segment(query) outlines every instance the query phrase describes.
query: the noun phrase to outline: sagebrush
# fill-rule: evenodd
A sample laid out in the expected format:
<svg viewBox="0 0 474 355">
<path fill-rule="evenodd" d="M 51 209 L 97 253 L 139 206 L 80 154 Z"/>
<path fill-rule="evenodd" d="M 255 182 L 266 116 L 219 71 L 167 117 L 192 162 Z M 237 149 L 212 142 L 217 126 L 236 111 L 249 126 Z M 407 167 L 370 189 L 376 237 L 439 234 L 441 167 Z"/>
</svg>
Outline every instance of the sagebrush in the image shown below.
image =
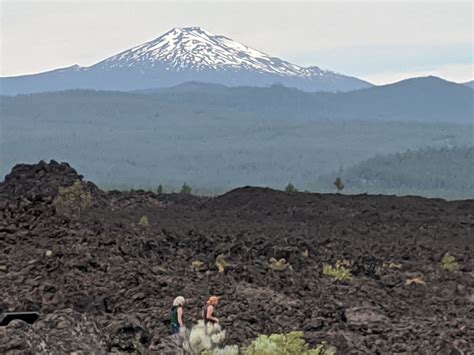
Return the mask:
<svg viewBox="0 0 474 355">
<path fill-rule="evenodd" d="M 140 219 L 138 224 L 141 226 L 145 227 L 149 226 L 149 221 L 147 216 L 145 215 L 143 215 Z"/>
<path fill-rule="evenodd" d="M 341 261 L 339 259 L 334 267 L 332 265 L 326 264 L 323 267 L 323 274 L 333 277 L 335 280 L 344 281 L 348 281 L 352 279 L 352 275 L 351 271 L 349 267 L 350 264 L 344 261 Z"/>
<path fill-rule="evenodd" d="M 206 323 L 201 319 L 196 325 L 194 325 L 189 333 L 182 334 L 184 337 L 182 344 L 185 353 L 193 355 L 201 355 L 204 351 L 208 354 L 213 354 L 213 351 L 218 348 L 225 338 L 225 331 L 221 328 L 219 324 L 210 323 Z"/>
<path fill-rule="evenodd" d="M 58 194 L 54 200 L 53 204 L 56 210 L 59 214 L 73 216 L 80 216 L 82 212 L 88 208 L 92 205 L 92 196 L 90 192 L 85 190 L 80 180 L 76 180 L 73 185 L 66 187 L 59 187 Z"/>
<path fill-rule="evenodd" d="M 459 271 L 459 264 L 456 260 L 455 257 L 447 253 L 442 259 L 442 265 L 443 269 L 444 269 L 451 272 L 455 272 Z"/>
<path fill-rule="evenodd" d="M 191 355 L 336 355 L 336 348 L 323 343 L 312 349 L 304 338 L 304 333 L 296 331 L 288 333 L 265 335 L 261 335 L 254 340 L 247 346 L 229 345 L 222 347 L 221 346 L 225 339 L 225 333 L 219 325 L 210 323 L 206 324 L 201 320 L 188 331 L 184 330 L 180 332 L 180 338 L 181 350 L 175 352 Z"/>
<path fill-rule="evenodd" d="M 294 331 L 286 334 L 281 334 L 261 335 L 250 344 L 242 353 L 245 355 L 331 355 L 336 354 L 336 349 L 325 344 L 321 344 L 314 348 L 311 349 L 303 337 L 304 336 L 303 332 Z"/>
</svg>

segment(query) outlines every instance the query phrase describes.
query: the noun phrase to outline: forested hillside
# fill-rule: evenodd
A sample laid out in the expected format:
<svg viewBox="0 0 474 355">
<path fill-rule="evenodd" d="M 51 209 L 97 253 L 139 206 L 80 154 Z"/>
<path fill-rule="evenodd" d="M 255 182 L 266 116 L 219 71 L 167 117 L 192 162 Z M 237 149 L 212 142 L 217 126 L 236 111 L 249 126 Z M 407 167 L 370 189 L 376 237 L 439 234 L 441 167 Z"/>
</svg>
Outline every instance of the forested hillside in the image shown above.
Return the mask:
<svg viewBox="0 0 474 355">
<path fill-rule="evenodd" d="M 440 91 L 462 93 L 453 95 L 462 105 L 451 105 L 452 112 L 440 111 L 447 122 L 438 122 L 439 116 L 410 115 L 411 108 L 401 105 L 395 116 L 395 106 L 390 106 L 393 116 L 375 117 L 364 114 L 364 108 L 351 103 L 358 94 L 366 101 L 365 110 L 373 97 L 388 100 L 390 88 L 369 89 L 359 93 L 341 94 L 311 94 L 279 86 L 268 88 L 227 88 L 222 86 L 191 83 L 170 89 L 138 93 L 75 91 L 6 97 L 0 97 L 0 120 L 2 132 L 0 143 L 0 174 L 4 176 L 15 163 L 54 159 L 70 162 L 103 187 L 156 187 L 160 184 L 169 187 L 179 188 L 185 183 L 207 191 L 221 192 L 243 185 L 266 186 L 281 188 L 291 181 L 301 190 L 334 191 L 332 181 L 319 185 L 318 178 L 342 168 L 346 169 L 370 158 L 431 146 L 436 148 L 472 145 L 473 133 L 471 106 L 472 90 L 459 85 L 441 82 Z M 417 105 L 433 113 L 432 100 L 420 100 Z M 331 100 L 344 100 L 350 100 L 344 105 Z M 404 117 L 405 120 L 391 121 L 395 117 Z M 337 112 L 330 108 L 341 104 Z M 425 195 L 425 190 L 417 190 L 418 194 Z M 457 116 L 458 109 L 465 113 Z M 373 189 L 369 192 L 383 192 Z"/>
<path fill-rule="evenodd" d="M 140 91 L 131 93 L 108 91 L 71 91 L 30 95 L 22 95 L 15 97 L 0 97 L 3 114 L 17 114 L 34 116 L 38 114 L 38 108 L 59 120 L 73 118 L 77 120 L 90 119 L 97 115 L 111 118 L 112 114 L 118 115 L 143 116 L 153 119 L 161 115 L 167 115 L 171 121 L 176 117 L 185 116 L 190 120 L 202 116 L 217 116 L 227 120 L 238 120 L 245 116 L 275 120 L 295 121 L 308 120 L 363 120 L 444 123 L 473 123 L 473 113 L 474 91 L 464 86 L 433 77 L 404 80 L 394 84 L 337 94 L 325 93 L 310 93 L 278 85 L 266 88 L 250 87 L 227 87 L 222 85 L 198 83 L 186 83 L 172 88 Z M 61 112 L 57 108 L 70 110 Z M 66 114 L 70 117 L 59 116 Z"/>
<path fill-rule="evenodd" d="M 360 191 L 365 192 L 388 193 L 392 192 L 430 195 L 450 197 L 469 197 L 474 198 L 474 147 L 459 147 L 445 148 L 425 148 L 417 150 L 409 150 L 405 152 L 386 155 L 379 155 L 358 164 L 344 171 L 341 175 L 348 191 Z M 327 176 L 324 180 L 328 183 L 331 178 Z"/>
</svg>

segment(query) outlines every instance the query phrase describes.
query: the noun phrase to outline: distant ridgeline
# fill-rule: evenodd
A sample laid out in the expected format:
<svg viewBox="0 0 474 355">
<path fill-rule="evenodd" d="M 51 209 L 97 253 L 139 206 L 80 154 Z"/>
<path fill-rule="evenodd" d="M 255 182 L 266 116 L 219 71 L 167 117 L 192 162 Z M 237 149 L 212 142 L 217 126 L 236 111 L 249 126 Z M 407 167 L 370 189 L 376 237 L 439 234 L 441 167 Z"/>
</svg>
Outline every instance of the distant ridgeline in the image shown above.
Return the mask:
<svg viewBox="0 0 474 355">
<path fill-rule="evenodd" d="M 358 120 L 463 123 L 473 124 L 473 112 L 474 90 L 462 85 L 443 80 L 436 77 L 427 77 L 406 80 L 392 84 L 342 93 L 306 92 L 280 85 L 274 85 L 267 88 L 255 87 L 227 87 L 222 85 L 191 82 L 169 88 L 142 90 L 128 93 L 113 91 L 90 91 L 78 90 L 26 95 L 12 97 L 0 96 L 3 111 L 2 116 L 8 114 L 53 115 L 58 117 L 63 114 L 95 121 L 97 116 L 114 120 L 119 116 L 134 116 L 138 121 L 158 118 L 172 120 L 177 116 L 186 116 L 189 120 L 205 115 L 209 117 L 221 117 L 226 120 L 239 119 L 243 116 L 276 120 L 298 121 L 307 120 Z"/>
</svg>

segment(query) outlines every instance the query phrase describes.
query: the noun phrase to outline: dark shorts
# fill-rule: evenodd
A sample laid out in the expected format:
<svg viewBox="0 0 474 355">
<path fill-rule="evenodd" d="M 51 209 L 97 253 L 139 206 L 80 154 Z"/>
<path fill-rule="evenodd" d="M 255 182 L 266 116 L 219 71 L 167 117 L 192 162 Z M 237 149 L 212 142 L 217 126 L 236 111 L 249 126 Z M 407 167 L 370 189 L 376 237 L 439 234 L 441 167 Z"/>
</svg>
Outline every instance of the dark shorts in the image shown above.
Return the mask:
<svg viewBox="0 0 474 355">
<path fill-rule="evenodd" d="M 170 330 L 172 335 L 177 334 L 179 334 L 179 329 L 180 329 L 179 325 L 173 324 L 171 324 Z"/>
</svg>

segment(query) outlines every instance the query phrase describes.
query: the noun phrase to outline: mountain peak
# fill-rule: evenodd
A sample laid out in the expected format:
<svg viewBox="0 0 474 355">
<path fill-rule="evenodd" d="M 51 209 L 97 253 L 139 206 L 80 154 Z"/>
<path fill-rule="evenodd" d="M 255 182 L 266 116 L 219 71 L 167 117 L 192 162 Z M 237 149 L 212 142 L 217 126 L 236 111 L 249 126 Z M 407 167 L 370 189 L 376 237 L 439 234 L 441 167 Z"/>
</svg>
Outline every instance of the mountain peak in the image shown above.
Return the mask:
<svg viewBox="0 0 474 355">
<path fill-rule="evenodd" d="M 162 35 L 161 35 L 151 42 L 158 40 L 165 36 L 192 35 L 203 35 L 208 37 L 212 37 L 216 35 L 212 33 L 199 26 L 187 26 L 185 27 L 175 27 L 166 32 Z"/>
<path fill-rule="evenodd" d="M 169 32 L 173 31 L 180 32 L 190 32 L 205 33 L 209 35 L 213 35 L 213 34 L 201 27 L 197 26 L 186 26 L 184 27 L 178 27 L 172 28 Z"/>
<path fill-rule="evenodd" d="M 54 77 L 46 73 L 41 73 L 30 80 L 39 82 L 37 88 L 30 87 L 29 80 L 23 84 L 25 78 L 20 78 L 10 87 L 2 86 L 2 91 L 18 93 L 36 91 L 75 88 L 101 88 L 117 90 L 134 90 L 174 86 L 189 81 L 196 81 L 234 86 L 270 86 L 277 83 L 307 91 L 345 91 L 369 87 L 370 84 L 359 79 L 342 75 L 315 67 L 302 67 L 252 48 L 222 35 L 214 34 L 198 26 L 175 27 L 156 38 L 112 56 L 92 66 L 77 68 L 67 68 L 56 73 Z M 17 88 L 16 83 L 22 81 Z"/>
<path fill-rule="evenodd" d="M 322 73 L 332 74 L 321 70 L 317 67 L 307 68 L 301 67 L 271 56 L 221 35 L 216 35 L 198 26 L 176 27 L 151 41 L 118 54 L 98 64 L 104 68 L 131 67 L 146 69 L 153 67 L 159 67 L 169 71 L 178 71 L 193 70 L 202 71 L 206 70 L 219 71 L 230 71 L 235 72 L 243 70 L 251 70 L 263 74 L 270 74 L 283 77 L 294 77 L 307 78 L 322 75 Z"/>
</svg>

